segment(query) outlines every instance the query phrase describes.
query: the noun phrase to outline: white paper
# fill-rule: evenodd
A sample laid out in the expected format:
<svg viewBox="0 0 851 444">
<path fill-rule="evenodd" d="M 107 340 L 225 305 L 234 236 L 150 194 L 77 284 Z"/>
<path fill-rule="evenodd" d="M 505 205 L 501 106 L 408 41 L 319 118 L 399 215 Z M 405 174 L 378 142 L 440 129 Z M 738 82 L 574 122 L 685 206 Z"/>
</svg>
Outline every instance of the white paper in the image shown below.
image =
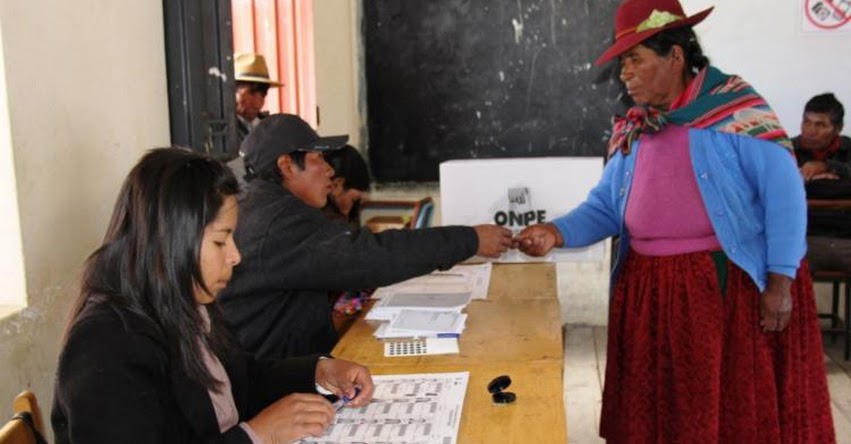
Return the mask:
<svg viewBox="0 0 851 444">
<path fill-rule="evenodd" d="M 373 293 L 372 298 L 381 299 L 399 293 L 455 293 L 470 292 L 473 299 L 485 299 L 489 288 L 490 278 L 492 271 L 492 263 L 486 262 L 481 264 L 457 265 L 446 271 L 436 271 L 430 274 L 417 277 L 388 286 L 379 288 Z"/>
<path fill-rule="evenodd" d="M 375 389 L 373 401 L 363 408 L 342 408 L 337 414 L 333 423 L 322 438 L 310 438 L 302 440 L 302 444 L 386 443 L 391 444 L 429 443 L 456 444 L 469 376 L 469 372 L 447 373 L 373 376 Z"/>
<path fill-rule="evenodd" d="M 413 310 L 402 310 L 390 323 L 389 327 L 394 330 L 399 330 L 408 331 L 414 333 L 457 333 L 462 324 L 464 318 L 463 314 L 451 312 L 436 312 Z"/>
<path fill-rule="evenodd" d="M 470 302 L 471 294 L 468 292 L 464 293 L 394 293 L 379 300 L 366 315 L 365 319 L 370 320 L 392 320 L 402 309 L 409 309 L 439 311 L 460 312 Z"/>
</svg>

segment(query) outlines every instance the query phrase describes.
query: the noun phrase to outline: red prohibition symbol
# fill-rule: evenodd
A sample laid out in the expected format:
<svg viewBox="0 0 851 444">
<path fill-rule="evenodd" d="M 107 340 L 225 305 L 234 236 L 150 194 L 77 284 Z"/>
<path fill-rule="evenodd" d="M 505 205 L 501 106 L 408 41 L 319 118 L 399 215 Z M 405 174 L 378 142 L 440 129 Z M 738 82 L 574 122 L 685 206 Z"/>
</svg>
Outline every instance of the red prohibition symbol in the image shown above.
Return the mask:
<svg viewBox="0 0 851 444">
<path fill-rule="evenodd" d="M 843 26 L 851 21 L 851 0 L 806 0 L 804 9 L 807 19 L 815 26 L 822 29 L 835 29 Z M 844 10 L 839 5 L 845 6 Z"/>
</svg>

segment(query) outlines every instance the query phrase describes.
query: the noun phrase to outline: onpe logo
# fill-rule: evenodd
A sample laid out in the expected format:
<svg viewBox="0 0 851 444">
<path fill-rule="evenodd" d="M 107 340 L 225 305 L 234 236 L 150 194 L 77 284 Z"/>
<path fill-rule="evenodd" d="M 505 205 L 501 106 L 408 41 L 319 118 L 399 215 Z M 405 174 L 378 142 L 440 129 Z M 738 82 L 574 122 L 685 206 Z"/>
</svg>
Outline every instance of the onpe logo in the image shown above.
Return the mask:
<svg viewBox="0 0 851 444">
<path fill-rule="evenodd" d="M 507 195 L 508 199 L 508 211 L 497 211 L 492 218 L 497 225 L 504 226 L 517 231 L 531 224 L 546 222 L 546 210 L 540 209 L 536 209 L 532 206 L 530 189 L 527 187 L 516 187 L 508 189 Z"/>
</svg>

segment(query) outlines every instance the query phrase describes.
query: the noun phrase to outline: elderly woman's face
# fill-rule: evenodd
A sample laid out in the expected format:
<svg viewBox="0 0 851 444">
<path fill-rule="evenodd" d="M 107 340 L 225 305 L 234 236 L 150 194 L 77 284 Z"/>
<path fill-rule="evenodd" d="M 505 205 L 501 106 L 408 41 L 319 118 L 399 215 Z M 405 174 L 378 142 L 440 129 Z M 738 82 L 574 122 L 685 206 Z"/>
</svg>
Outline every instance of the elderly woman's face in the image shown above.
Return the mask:
<svg viewBox="0 0 851 444">
<path fill-rule="evenodd" d="M 666 108 L 682 93 L 686 86 L 684 76 L 684 62 L 682 50 L 679 46 L 674 46 L 669 54 L 665 56 L 660 56 L 647 47 L 640 44 L 620 55 L 621 70 L 620 79 L 625 83 L 628 93 L 637 104 Z"/>
</svg>

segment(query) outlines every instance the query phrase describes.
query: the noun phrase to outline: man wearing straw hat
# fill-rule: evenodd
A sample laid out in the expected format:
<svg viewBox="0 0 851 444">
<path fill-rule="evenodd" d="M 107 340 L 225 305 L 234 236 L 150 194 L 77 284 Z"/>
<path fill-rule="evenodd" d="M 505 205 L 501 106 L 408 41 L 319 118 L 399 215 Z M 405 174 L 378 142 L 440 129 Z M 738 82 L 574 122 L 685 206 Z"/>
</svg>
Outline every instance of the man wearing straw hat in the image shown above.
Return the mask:
<svg viewBox="0 0 851 444">
<path fill-rule="evenodd" d="M 235 84 L 236 95 L 235 100 L 237 119 L 237 132 L 236 147 L 239 148 L 246 137 L 269 113 L 266 111 L 262 111 L 269 88 L 282 86 L 282 83 L 271 79 L 264 56 L 252 53 L 237 53 L 234 58 Z M 243 189 L 245 185 L 245 169 L 240 152 L 240 156 L 228 162 L 228 166 L 233 170 Z"/>
<path fill-rule="evenodd" d="M 251 53 L 238 53 L 234 57 L 237 120 L 238 136 L 237 140 L 240 145 L 251 130 L 258 125 L 263 118 L 267 116 L 268 112 L 261 111 L 265 103 L 265 99 L 270 87 L 276 87 L 283 86 L 280 82 L 270 79 L 269 72 L 265 59 L 262 55 Z"/>
</svg>

